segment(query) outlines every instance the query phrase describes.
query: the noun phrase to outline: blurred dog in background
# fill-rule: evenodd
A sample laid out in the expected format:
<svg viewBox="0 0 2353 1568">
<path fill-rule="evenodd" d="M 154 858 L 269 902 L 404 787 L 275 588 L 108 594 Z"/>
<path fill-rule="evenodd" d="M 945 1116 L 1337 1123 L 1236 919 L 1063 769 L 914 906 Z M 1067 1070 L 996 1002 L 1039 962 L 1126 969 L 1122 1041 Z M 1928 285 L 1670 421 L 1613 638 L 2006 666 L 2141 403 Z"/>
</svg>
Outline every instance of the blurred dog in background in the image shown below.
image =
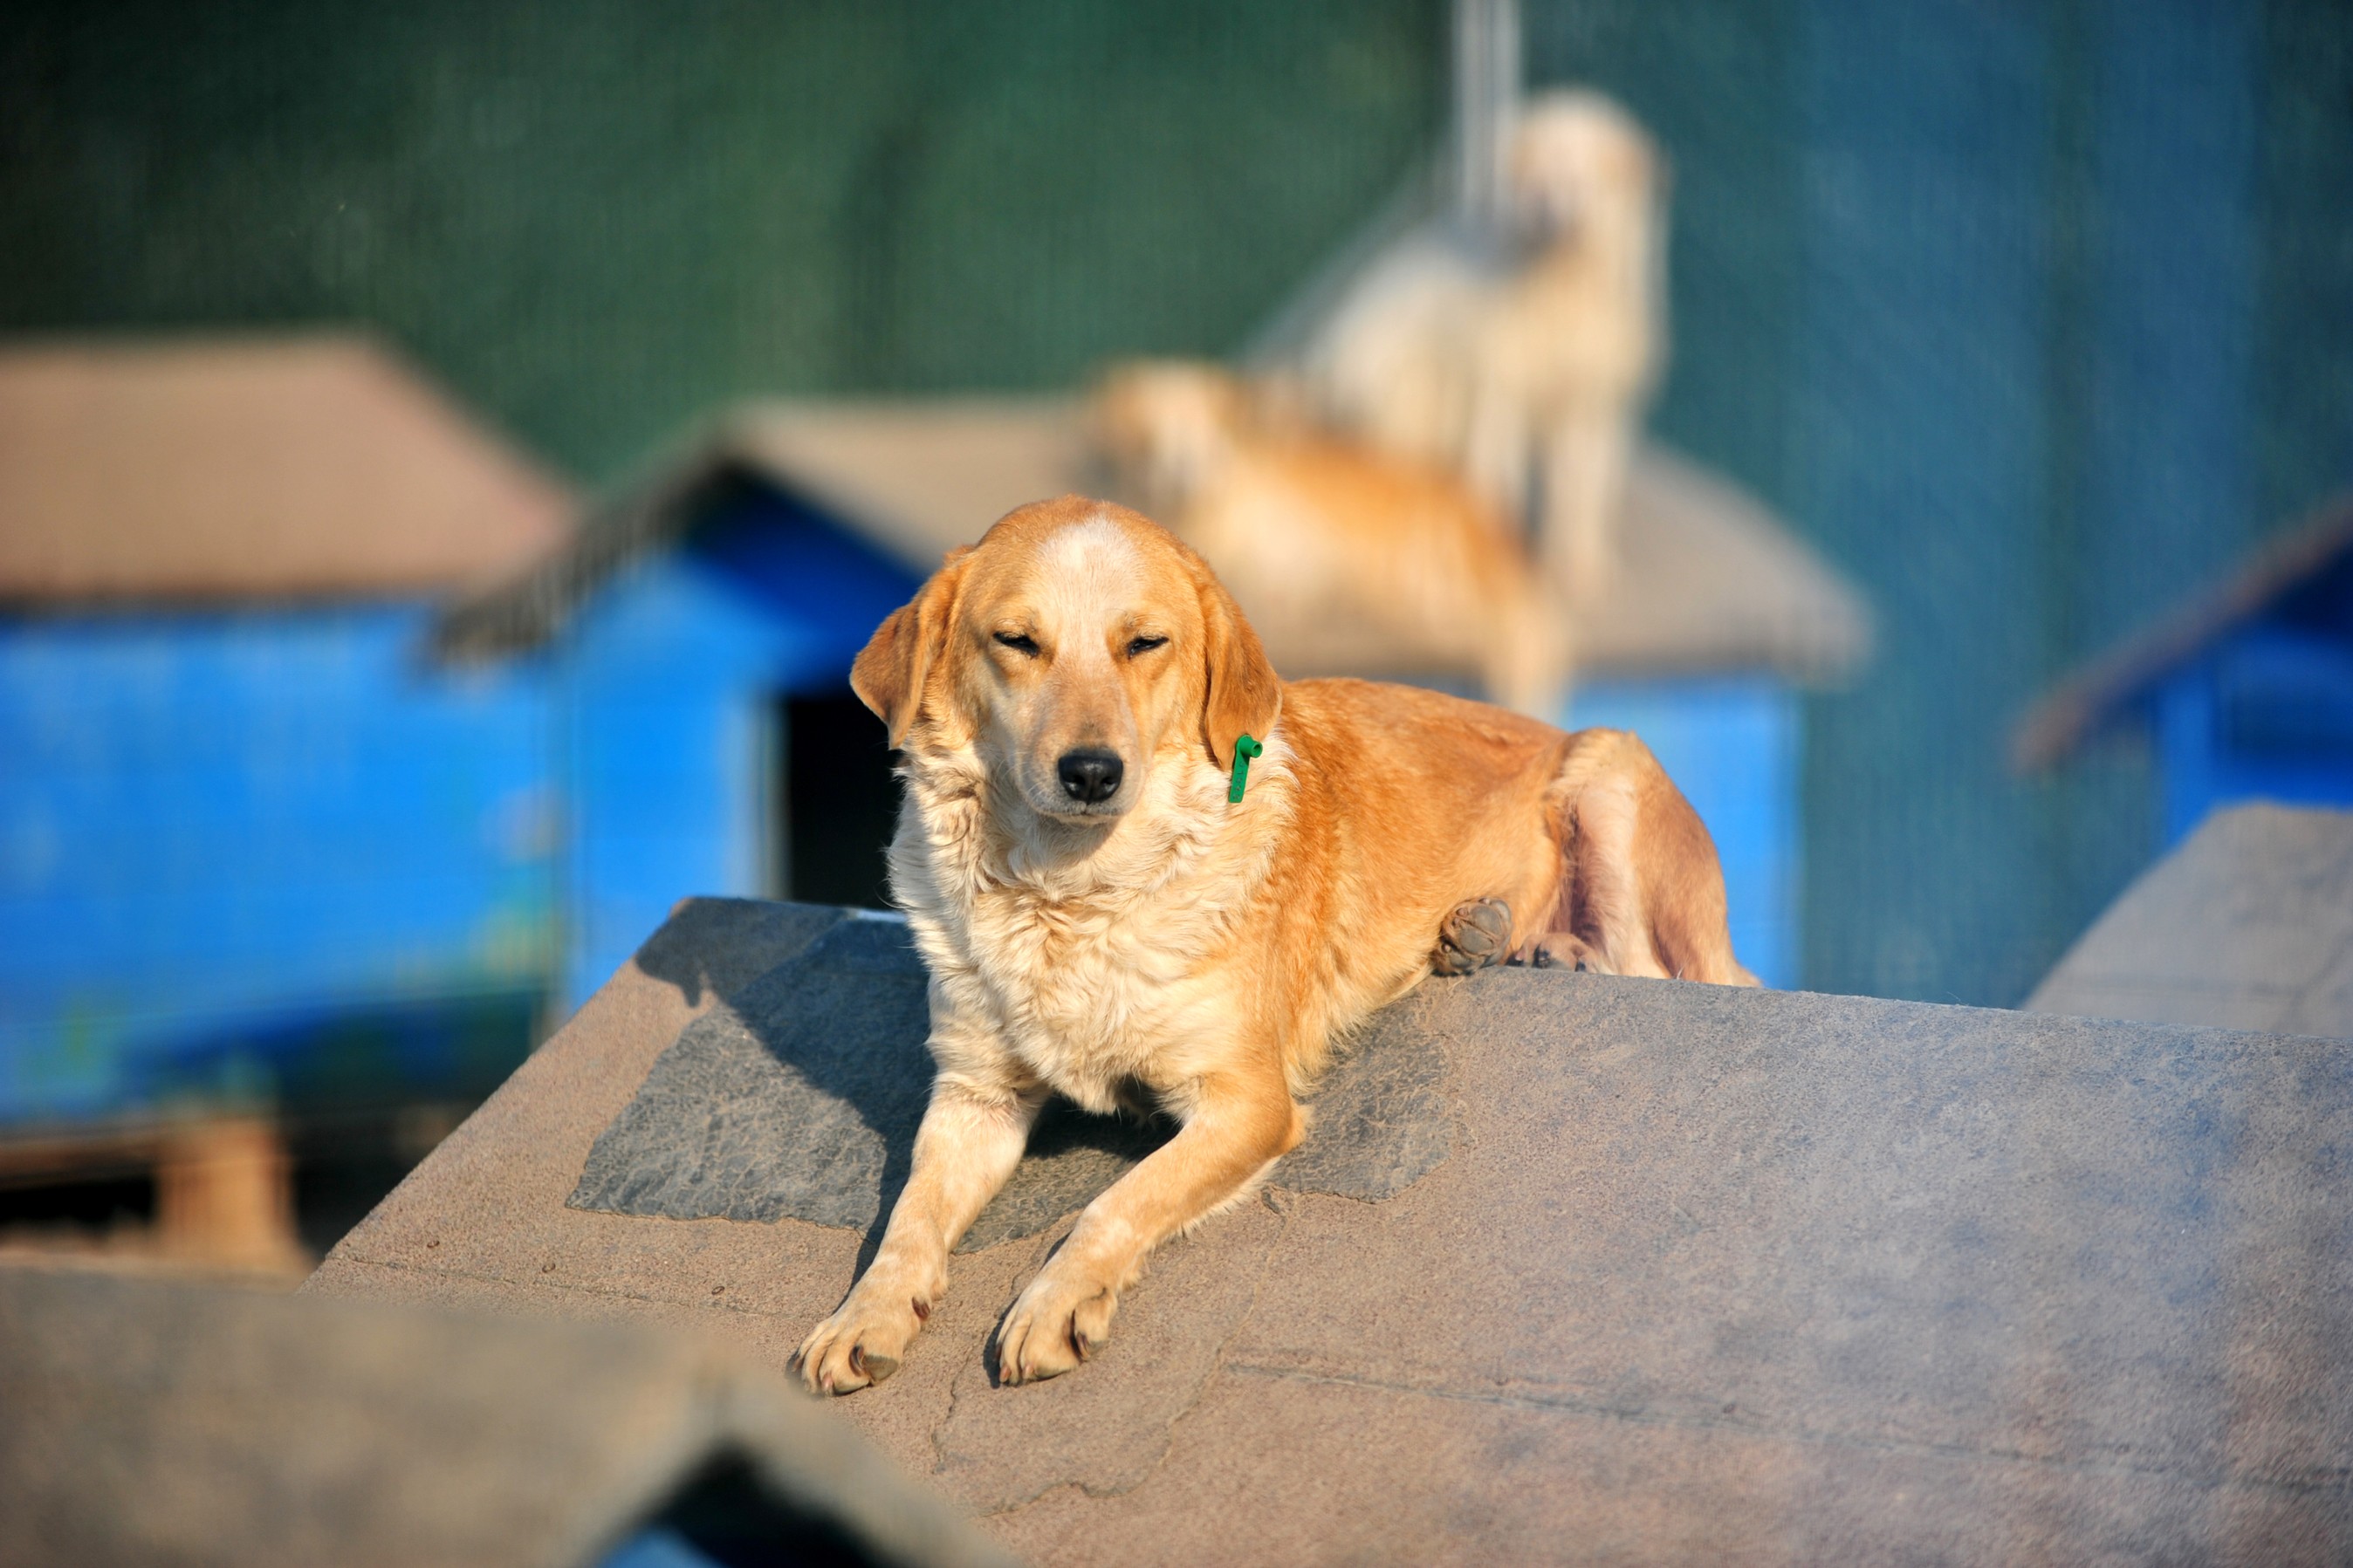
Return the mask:
<svg viewBox="0 0 2353 1568">
<path fill-rule="evenodd" d="M 1326 437 L 1271 407 L 1258 391 L 1214 364 L 1157 360 L 1118 366 L 1101 382 L 1089 408 L 1090 437 L 1124 489 L 1207 559 L 1229 586 L 1281 667 L 1407 674 L 1441 669 L 1475 671 L 1491 700 L 1548 721 L 1560 714 L 1573 657 L 1568 617 L 1559 596 L 1532 563 L 1518 530 L 1451 470 Z"/>
<path fill-rule="evenodd" d="M 1345 297 L 1299 366 L 1310 402 L 1331 426 L 1393 454 L 1457 471 L 1507 516 L 1528 518 L 1533 487 L 1540 560 L 1573 602 L 1583 602 L 1607 583 L 1614 557 L 1613 528 L 1639 425 L 1663 355 L 1662 164 L 1650 138 L 1624 110 L 1597 93 L 1564 90 L 1535 98 L 1521 111 L 1510 142 L 1504 231 L 1499 235 L 1438 234 L 1400 247 L 1373 266 Z"/>
</svg>

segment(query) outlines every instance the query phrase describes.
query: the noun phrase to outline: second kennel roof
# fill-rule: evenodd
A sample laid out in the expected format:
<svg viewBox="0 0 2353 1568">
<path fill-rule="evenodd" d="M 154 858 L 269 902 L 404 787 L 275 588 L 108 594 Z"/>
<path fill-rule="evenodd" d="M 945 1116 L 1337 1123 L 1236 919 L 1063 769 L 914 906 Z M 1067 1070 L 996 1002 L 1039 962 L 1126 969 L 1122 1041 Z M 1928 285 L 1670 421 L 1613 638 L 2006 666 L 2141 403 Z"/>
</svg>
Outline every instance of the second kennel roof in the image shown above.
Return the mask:
<svg viewBox="0 0 2353 1568">
<path fill-rule="evenodd" d="M 810 503 L 916 572 L 929 573 L 950 546 L 971 542 L 1001 514 L 1024 502 L 1065 492 L 1099 490 L 1074 401 L 1059 397 L 977 397 L 757 403 L 732 411 L 708 437 L 595 512 L 567 546 L 507 583 L 455 607 L 439 628 L 441 648 L 463 657 L 531 646 L 551 635 L 608 574 L 691 528 L 712 488 L 753 479 Z M 1691 460 L 1654 444 L 1640 453 L 1630 478 L 1623 537 L 1625 568 L 1618 592 L 1579 624 L 1580 668 L 1592 673 L 1641 674 L 1767 669 L 1807 685 L 1840 680 L 1869 656 L 1871 618 L 1862 595 L 1760 503 Z M 1322 673 L 1310 648 L 1297 675 Z"/>
</svg>

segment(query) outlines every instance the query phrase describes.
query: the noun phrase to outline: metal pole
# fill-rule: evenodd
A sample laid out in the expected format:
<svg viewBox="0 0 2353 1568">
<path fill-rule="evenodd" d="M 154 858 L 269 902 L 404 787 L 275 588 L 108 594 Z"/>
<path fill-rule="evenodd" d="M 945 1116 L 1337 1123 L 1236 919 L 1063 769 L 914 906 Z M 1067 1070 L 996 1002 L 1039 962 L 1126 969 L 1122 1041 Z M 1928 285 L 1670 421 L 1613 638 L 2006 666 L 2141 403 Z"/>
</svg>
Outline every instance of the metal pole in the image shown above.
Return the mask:
<svg viewBox="0 0 2353 1568">
<path fill-rule="evenodd" d="M 1459 216 L 1472 224 L 1492 225 L 1502 216 L 1504 144 L 1520 94 L 1520 20 L 1517 0 L 1455 0 L 1453 15 L 1454 117 L 1454 199 Z"/>
</svg>

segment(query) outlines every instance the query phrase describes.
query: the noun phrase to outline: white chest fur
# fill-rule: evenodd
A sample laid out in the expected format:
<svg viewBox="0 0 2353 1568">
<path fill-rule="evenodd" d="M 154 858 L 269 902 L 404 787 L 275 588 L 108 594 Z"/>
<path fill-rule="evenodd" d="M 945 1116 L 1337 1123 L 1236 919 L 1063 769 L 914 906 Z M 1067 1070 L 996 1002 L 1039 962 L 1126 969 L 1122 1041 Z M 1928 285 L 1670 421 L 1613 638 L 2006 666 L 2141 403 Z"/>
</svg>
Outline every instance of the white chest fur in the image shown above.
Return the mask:
<svg viewBox="0 0 2353 1568">
<path fill-rule="evenodd" d="M 1043 1083 L 1092 1110 L 1113 1110 L 1128 1080 L 1178 1098 L 1212 1046 L 1234 1026 L 1233 966 L 1221 962 L 1266 868 L 1276 819 L 1287 811 L 1287 792 L 1256 779 L 1247 805 L 1228 806 L 1222 777 L 1207 763 L 1156 770 L 1144 799 L 1108 833 L 1089 838 L 1012 811 L 994 810 L 977 763 L 946 758 L 915 769 L 892 858 L 892 885 L 934 976 L 934 1051 L 944 1071 Z"/>
</svg>

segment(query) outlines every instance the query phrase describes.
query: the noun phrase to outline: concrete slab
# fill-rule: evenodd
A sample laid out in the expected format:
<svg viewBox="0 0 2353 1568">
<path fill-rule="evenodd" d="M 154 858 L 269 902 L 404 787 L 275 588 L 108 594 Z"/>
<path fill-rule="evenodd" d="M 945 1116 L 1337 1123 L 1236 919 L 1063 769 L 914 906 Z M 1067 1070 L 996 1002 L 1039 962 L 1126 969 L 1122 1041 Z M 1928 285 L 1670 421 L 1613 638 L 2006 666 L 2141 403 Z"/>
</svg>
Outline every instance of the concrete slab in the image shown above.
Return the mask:
<svg viewBox="0 0 2353 1568">
<path fill-rule="evenodd" d="M 1430 1056 L 1445 1155 L 1377 1200 L 1278 1187 L 1165 1251 L 1124 1307 L 1109 1350 L 1074 1375 L 1029 1388 L 993 1387 L 983 1344 L 1062 1225 L 960 1258 L 952 1293 L 895 1379 L 832 1409 L 1039 1563 L 1587 1561 L 2345 1561 L 2353 1544 L 2353 1054 L 2338 1042 L 1517 970 L 1430 984 L 1389 1011 L 1367 1043 Z M 328 1259 L 308 1290 L 706 1326 L 777 1366 L 849 1285 L 870 1233 L 797 1219 L 670 1218 L 572 1206 L 596 1149 L 698 1019 L 790 1020 L 794 1001 L 758 986 L 836 928 L 833 918 L 778 906 L 695 901 Z M 1384 1131 L 1326 1116 L 1298 1158 L 1340 1158 Z M 903 1055 L 905 1018 L 851 1043 Z"/>
<path fill-rule="evenodd" d="M 2073 945 L 2024 1005 L 2034 1011 L 2353 1038 L 2353 813 L 2258 804 L 2216 812 L 2183 844 L 2142 875 Z"/>
</svg>

